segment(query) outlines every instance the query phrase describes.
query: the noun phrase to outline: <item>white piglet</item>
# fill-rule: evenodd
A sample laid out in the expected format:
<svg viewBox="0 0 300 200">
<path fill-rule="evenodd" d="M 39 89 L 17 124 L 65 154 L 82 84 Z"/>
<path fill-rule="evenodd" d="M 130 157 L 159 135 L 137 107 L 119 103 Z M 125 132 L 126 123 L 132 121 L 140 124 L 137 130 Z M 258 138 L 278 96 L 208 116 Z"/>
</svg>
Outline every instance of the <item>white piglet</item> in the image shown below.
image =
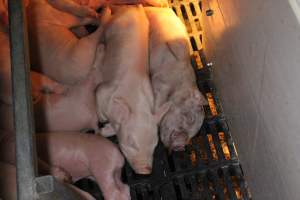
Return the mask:
<svg viewBox="0 0 300 200">
<path fill-rule="evenodd" d="M 90 23 L 99 24 L 104 24 L 105 17 L 107 13 L 107 9 L 103 11 L 101 19 L 88 17 L 81 18 L 59 10 L 54 8 L 46 0 L 32 0 L 27 8 L 29 31 L 30 51 L 32 68 L 63 84 L 74 84 L 86 78 L 93 68 L 102 34 L 103 30 L 103 26 L 99 26 L 95 32 L 83 38 L 77 38 L 71 31 L 72 28 L 79 27 Z"/>
<path fill-rule="evenodd" d="M 160 120 L 168 108 L 168 105 L 164 105 L 154 113 L 154 102 L 151 84 L 149 79 L 148 58 L 148 39 L 149 24 L 142 6 L 131 6 L 118 9 L 115 14 L 113 10 L 113 17 L 104 34 L 105 46 L 105 53 L 103 66 L 101 71 L 104 81 L 97 89 L 96 93 L 97 103 L 97 110 L 100 121 L 104 121 L 108 120 L 112 129 L 111 132 L 104 131 L 103 134 L 106 136 L 117 134 L 121 150 L 136 173 L 141 174 L 149 174 L 152 170 L 153 154 L 158 141 L 158 133 L 157 126 Z"/>
<path fill-rule="evenodd" d="M 145 9 L 150 23 L 150 68 L 151 80 L 153 87 L 155 102 L 155 108 L 158 109 L 167 102 L 171 104 L 170 109 L 164 117 L 160 124 L 160 137 L 165 146 L 172 150 L 184 150 L 185 146 L 191 138 L 197 134 L 204 120 L 204 111 L 202 105 L 207 104 L 206 100 L 197 88 L 195 75 L 190 62 L 189 51 L 189 39 L 184 25 L 171 9 L 167 8 L 157 8 L 149 7 Z"/>
</svg>

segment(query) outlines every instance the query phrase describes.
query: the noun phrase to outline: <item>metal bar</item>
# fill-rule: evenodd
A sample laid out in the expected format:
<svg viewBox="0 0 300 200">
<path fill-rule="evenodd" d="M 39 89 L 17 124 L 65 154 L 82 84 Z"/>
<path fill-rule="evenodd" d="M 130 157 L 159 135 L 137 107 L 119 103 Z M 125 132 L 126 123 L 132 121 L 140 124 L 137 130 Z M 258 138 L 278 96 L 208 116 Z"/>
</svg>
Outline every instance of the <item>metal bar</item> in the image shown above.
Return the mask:
<svg viewBox="0 0 300 200">
<path fill-rule="evenodd" d="M 16 140 L 17 186 L 17 194 L 18 200 L 32 200 L 36 199 L 33 185 L 36 174 L 36 159 L 35 142 L 33 142 L 34 130 L 32 107 L 30 79 L 30 69 L 28 51 L 28 41 L 25 17 L 25 12 L 22 0 L 9 0 L 8 3 L 9 12 L 10 34 L 12 78 L 13 92 L 14 127 L 15 127 Z"/>
</svg>

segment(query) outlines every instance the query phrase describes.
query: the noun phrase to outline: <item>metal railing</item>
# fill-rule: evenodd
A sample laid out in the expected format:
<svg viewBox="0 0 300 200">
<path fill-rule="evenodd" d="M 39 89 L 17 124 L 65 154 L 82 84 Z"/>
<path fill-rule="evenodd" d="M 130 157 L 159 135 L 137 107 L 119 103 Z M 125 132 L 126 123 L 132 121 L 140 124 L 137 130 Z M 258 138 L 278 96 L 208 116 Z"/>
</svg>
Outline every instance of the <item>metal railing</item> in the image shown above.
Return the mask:
<svg viewBox="0 0 300 200">
<path fill-rule="evenodd" d="M 34 138 L 35 134 L 31 94 L 30 71 L 30 67 L 28 41 L 27 28 L 24 5 L 22 0 L 8 0 L 9 16 L 9 22 L 10 26 L 9 30 L 10 38 L 11 66 L 12 74 L 13 96 L 13 103 L 14 123 L 16 138 L 16 163 L 17 185 L 17 196 L 18 200 L 34 200 L 39 199 L 46 200 L 51 199 L 64 200 L 76 200 L 81 198 L 72 192 L 72 190 L 63 183 L 57 181 L 51 176 L 37 177 L 37 164 L 35 144 Z"/>
</svg>

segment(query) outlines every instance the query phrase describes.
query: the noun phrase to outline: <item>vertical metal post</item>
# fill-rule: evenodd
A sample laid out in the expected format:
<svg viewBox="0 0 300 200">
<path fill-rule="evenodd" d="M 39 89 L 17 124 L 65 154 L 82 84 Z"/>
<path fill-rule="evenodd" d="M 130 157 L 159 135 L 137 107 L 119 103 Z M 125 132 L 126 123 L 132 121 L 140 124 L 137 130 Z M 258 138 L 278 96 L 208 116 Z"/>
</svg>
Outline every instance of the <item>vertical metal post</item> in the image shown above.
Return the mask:
<svg viewBox="0 0 300 200">
<path fill-rule="evenodd" d="M 32 109 L 30 77 L 30 69 L 28 51 L 28 39 L 24 6 L 22 0 L 8 0 L 9 13 L 11 54 L 13 97 L 14 122 L 16 138 L 17 184 L 17 194 L 18 200 L 35 200 L 34 181 L 36 174 L 36 155 L 34 138 L 34 130 Z"/>
</svg>

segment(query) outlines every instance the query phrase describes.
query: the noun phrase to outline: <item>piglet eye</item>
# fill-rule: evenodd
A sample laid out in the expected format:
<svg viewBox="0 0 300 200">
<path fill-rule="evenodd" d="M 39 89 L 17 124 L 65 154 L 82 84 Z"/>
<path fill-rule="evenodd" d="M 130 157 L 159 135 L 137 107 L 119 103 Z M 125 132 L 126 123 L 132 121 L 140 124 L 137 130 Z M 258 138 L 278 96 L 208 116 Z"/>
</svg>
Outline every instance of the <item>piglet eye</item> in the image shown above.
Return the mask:
<svg viewBox="0 0 300 200">
<path fill-rule="evenodd" d="M 184 116 L 185 120 L 187 124 L 193 124 L 195 121 L 195 117 L 189 113 L 185 113 Z"/>
<path fill-rule="evenodd" d="M 195 120 L 193 116 L 188 116 L 188 122 L 190 123 L 194 123 Z"/>
</svg>

